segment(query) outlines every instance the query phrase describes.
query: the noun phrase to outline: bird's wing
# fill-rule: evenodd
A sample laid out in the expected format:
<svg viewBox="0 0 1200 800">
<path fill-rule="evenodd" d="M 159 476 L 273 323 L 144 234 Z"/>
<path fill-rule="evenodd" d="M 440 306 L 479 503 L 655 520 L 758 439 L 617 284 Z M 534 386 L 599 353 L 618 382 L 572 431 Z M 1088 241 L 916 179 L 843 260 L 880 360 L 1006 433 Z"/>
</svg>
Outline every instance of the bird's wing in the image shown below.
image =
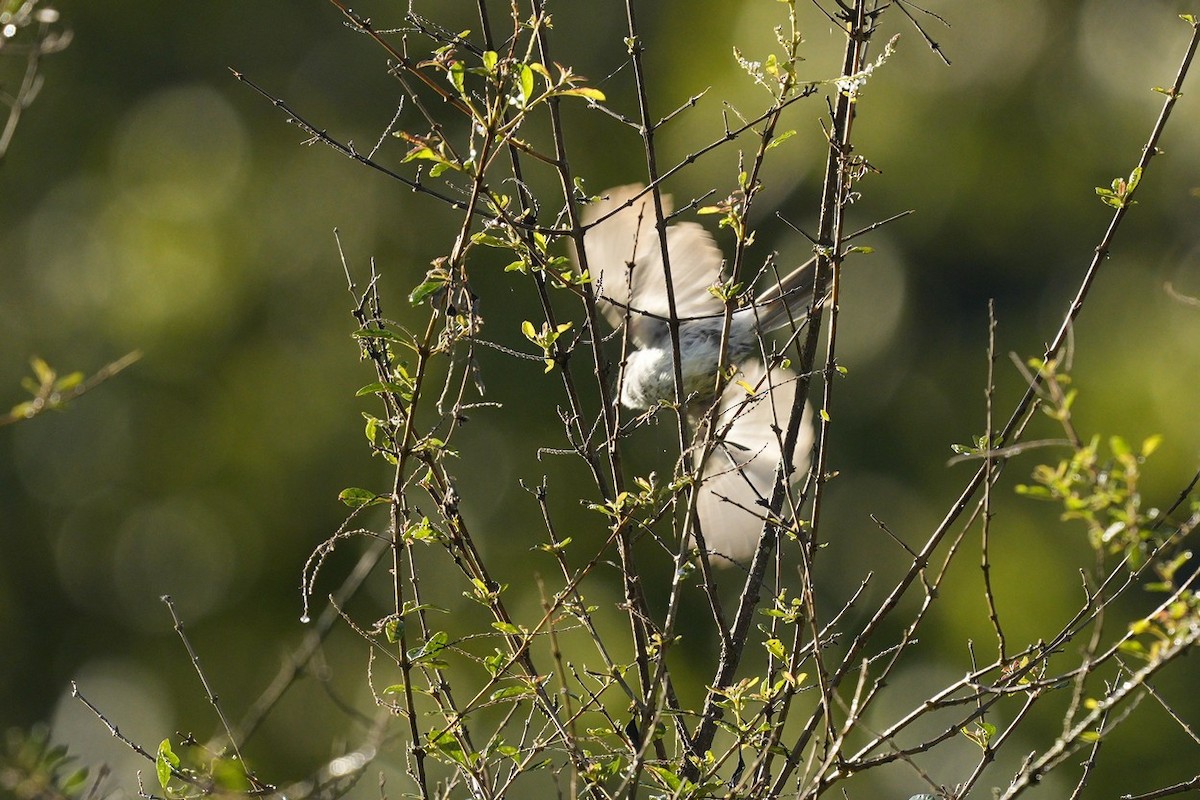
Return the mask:
<svg viewBox="0 0 1200 800">
<path fill-rule="evenodd" d="M 620 208 L 645 190 L 642 186 L 634 184 L 613 188 L 603 193 L 601 199 L 585 208 L 580 222 L 588 226 L 616 210 L 622 209 L 585 232 L 584 243 L 593 284 L 598 286 L 605 317 L 616 327 L 622 323 L 629 309 L 630 333 L 635 344 L 645 347 L 653 337 L 651 332 L 664 329 L 660 319 L 670 316 L 660 243 L 656 231 L 653 204 L 649 194 L 639 198 L 626 208 Z M 719 281 L 722 261 L 721 253 L 709 233 L 698 224 L 688 222 L 668 226 L 666 235 L 677 314 L 680 319 L 720 313 L 725 306 L 708 291 L 708 287 Z M 671 212 L 670 197 L 664 196 L 664 213 Z M 637 312 L 644 312 L 654 316 L 646 317 Z"/>
<path fill-rule="evenodd" d="M 744 365 L 722 394 L 717 432 L 729 428 L 704 465 L 697 504 L 698 516 L 706 547 L 715 564 L 749 560 L 755 551 L 771 497 L 775 472 L 781 458 L 783 433 L 786 429 L 795 394 L 795 374 L 781 367 L 772 370 L 768 379 L 762 363 L 751 362 Z M 801 479 L 807 467 L 813 436 L 811 408 L 806 406 L 793 456 L 793 481 Z M 755 388 L 754 394 L 749 394 L 739 381 Z"/>
</svg>

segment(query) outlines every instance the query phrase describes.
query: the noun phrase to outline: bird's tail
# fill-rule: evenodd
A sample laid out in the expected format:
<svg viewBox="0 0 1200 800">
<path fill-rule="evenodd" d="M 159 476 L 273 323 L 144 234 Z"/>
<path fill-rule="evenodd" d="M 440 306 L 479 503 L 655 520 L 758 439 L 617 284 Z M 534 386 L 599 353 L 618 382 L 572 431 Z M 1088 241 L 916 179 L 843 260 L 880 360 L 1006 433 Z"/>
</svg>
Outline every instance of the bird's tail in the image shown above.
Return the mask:
<svg viewBox="0 0 1200 800">
<path fill-rule="evenodd" d="M 758 326 L 763 331 L 775 330 L 791 324 L 799 325 L 807 319 L 808 312 L 816 286 L 816 272 L 817 258 L 813 257 L 774 284 L 756 298 Z M 827 287 L 823 286 L 821 295 L 827 294 Z"/>
</svg>

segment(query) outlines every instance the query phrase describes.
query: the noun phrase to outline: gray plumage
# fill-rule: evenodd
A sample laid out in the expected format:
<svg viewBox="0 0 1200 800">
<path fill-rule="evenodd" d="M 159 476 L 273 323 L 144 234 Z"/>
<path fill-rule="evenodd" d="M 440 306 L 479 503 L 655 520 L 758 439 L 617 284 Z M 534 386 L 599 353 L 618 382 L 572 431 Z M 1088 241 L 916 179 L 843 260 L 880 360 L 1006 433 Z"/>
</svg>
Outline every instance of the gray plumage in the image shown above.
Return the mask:
<svg viewBox="0 0 1200 800">
<path fill-rule="evenodd" d="M 759 335 L 806 319 L 814 282 L 814 262 L 810 261 L 758 296 L 753 303 L 732 313 L 727 344 L 728 362 L 740 369 L 720 396 L 716 432 L 720 439 L 702 467 L 697 509 L 706 546 L 718 564 L 725 560 L 744 561 L 754 553 L 770 496 L 795 391 L 795 375 L 783 367 L 767 371 L 761 360 Z M 616 328 L 627 322 L 630 342 L 637 348 L 629 352 L 619 392 L 622 405 L 641 410 L 675 398 L 674 360 L 668 321 L 670 311 L 652 197 L 639 184 L 612 188 L 584 210 L 581 221 L 586 226 L 604 220 L 587 230 L 584 237 L 588 266 L 605 317 Z M 694 221 L 668 225 L 665 234 L 679 327 L 680 367 L 684 396 L 691 398 L 691 418 L 695 423 L 713 402 L 726 304 L 707 290 L 721 281 L 722 255 L 708 231 Z M 811 409 L 807 407 L 793 459 L 793 480 L 803 477 L 812 443 Z M 664 213 L 670 213 L 670 197 L 663 196 Z"/>
</svg>

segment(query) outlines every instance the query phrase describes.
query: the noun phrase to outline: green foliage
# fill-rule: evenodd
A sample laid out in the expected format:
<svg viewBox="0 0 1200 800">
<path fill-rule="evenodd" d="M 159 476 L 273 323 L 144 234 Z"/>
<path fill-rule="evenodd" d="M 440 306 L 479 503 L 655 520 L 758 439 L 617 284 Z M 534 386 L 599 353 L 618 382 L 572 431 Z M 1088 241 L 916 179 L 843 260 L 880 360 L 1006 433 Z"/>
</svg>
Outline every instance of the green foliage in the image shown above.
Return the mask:
<svg viewBox="0 0 1200 800">
<path fill-rule="evenodd" d="M 452 278 L 444 268 L 444 259 L 439 259 L 427 273 L 424 281 L 413 289 L 409 295 L 409 300 L 412 305 L 418 305 L 425 300 L 430 298 L 443 290 L 446 285 Z"/>
<path fill-rule="evenodd" d="M 1200 625 L 1200 596 L 1190 588 L 1181 592 L 1173 591 L 1175 598 L 1148 617 L 1136 621 L 1130 624 L 1127 638 L 1120 643 L 1121 652 L 1145 662 L 1153 664 L 1161 660 L 1166 651 L 1176 646 L 1182 637 Z M 1165 584 L 1159 590 L 1168 591 Z"/>
<path fill-rule="evenodd" d="M 33 397 L 13 407 L 8 414 L 0 417 L 0 427 L 32 418 L 48 411 L 60 411 L 66 408 L 70 402 L 121 372 L 141 358 L 141 352 L 134 352 L 103 367 L 89 378 L 84 373 L 76 371 L 63 376 L 42 359 L 35 357 L 30 360 L 33 376 L 22 379 L 21 384 Z"/>
<path fill-rule="evenodd" d="M 733 48 L 734 57 L 739 66 L 752 78 L 755 83 L 765 89 L 778 101 L 793 95 L 801 86 L 797 76 L 797 67 L 804 59 L 799 52 L 804 40 L 797 18 L 795 0 L 778 0 L 787 5 L 789 25 L 775 27 L 775 39 L 784 52 L 782 56 L 770 52 L 763 61 L 752 61 L 746 58 L 738 47 Z M 787 138 L 795 132 L 790 132 L 781 135 L 777 142 Z"/>
<path fill-rule="evenodd" d="M 1047 416 L 1061 424 L 1073 444 L 1071 454 L 1055 463 L 1040 465 L 1033 470 L 1033 484 L 1016 486 L 1017 492 L 1026 496 L 1061 503 L 1063 507 L 1062 520 L 1084 522 L 1090 545 L 1099 552 L 1122 555 L 1134 569 L 1140 568 L 1149 556 L 1163 545 L 1163 539 L 1155 534 L 1161 514 L 1156 508 L 1144 509 L 1139 488 L 1142 465 L 1161 444 L 1161 436 L 1149 436 L 1136 449 L 1119 436 L 1108 437 L 1106 449 L 1099 433 L 1085 443 L 1078 440 L 1071 422 L 1071 409 L 1077 397 L 1076 389 L 1064 390 L 1070 383 L 1070 377 L 1060 372 L 1054 362 L 1030 361 L 1047 382 L 1050 398 L 1043 408 Z"/>
<path fill-rule="evenodd" d="M 443 631 L 434 632 L 421 646 L 410 649 L 406 654 L 409 661 L 413 665 L 430 667 L 436 669 L 445 669 L 449 663 L 440 656 L 447 647 L 449 637 L 447 633 Z"/>
<path fill-rule="evenodd" d="M 991 743 L 997 732 L 997 727 L 992 724 L 984 722 L 977 722 L 970 728 L 963 728 L 960 732 L 969 740 L 985 751 L 989 750 Z"/>
<path fill-rule="evenodd" d="M 631 519 L 640 511 L 651 517 L 663 493 L 657 483 L 657 476 L 652 472 L 647 478 L 638 477 L 633 480 L 638 491 L 625 490 L 606 503 L 589 503 L 587 507 L 607 516 L 617 525 L 622 525 Z"/>
<path fill-rule="evenodd" d="M 1158 509 L 1143 510 L 1138 485 L 1142 464 L 1160 442 L 1160 437 L 1150 437 L 1135 451 L 1120 436 L 1109 437 L 1107 450 L 1101 446 L 1101 436 L 1095 435 L 1088 443 L 1078 446 L 1071 455 L 1052 465 L 1041 465 L 1032 472 L 1035 484 L 1018 486 L 1017 491 L 1028 496 L 1060 502 L 1064 508 L 1062 519 L 1084 521 L 1090 543 L 1094 548 L 1129 558 L 1135 567 L 1143 563 L 1148 548 L 1154 545 L 1148 523 L 1158 518 Z"/>
<path fill-rule="evenodd" d="M 1095 192 L 1105 204 L 1118 209 L 1127 207 L 1136 203 L 1132 196 L 1141 180 L 1142 169 L 1138 167 L 1133 170 L 1128 178 L 1116 178 L 1112 181 L 1111 188 L 1096 187 Z"/>
<path fill-rule="evenodd" d="M 1098 433 L 1085 443 L 1076 440 L 1069 411 L 1078 394 L 1060 390 L 1071 381 L 1050 362 L 1032 361 L 1052 388 L 1045 412 L 1062 426 L 1074 443 L 1071 455 L 1054 463 L 1034 467 L 1033 484 L 1016 486 L 1018 494 L 1062 504 L 1062 521 L 1083 521 L 1089 543 L 1100 559 L 1117 555 L 1136 575 L 1148 568 L 1158 579 L 1144 585 L 1147 590 L 1168 595 L 1167 601 L 1147 617 L 1133 621 L 1118 646 L 1120 652 L 1157 668 L 1200 627 L 1200 601 L 1189 579 L 1179 581 L 1180 570 L 1192 560 L 1192 551 L 1180 548 L 1196 522 L 1180 527 L 1165 524 L 1167 515 L 1155 507 L 1145 508 L 1139 484 L 1144 463 L 1162 444 L 1161 436 L 1149 436 L 1135 448 L 1120 436 L 1110 436 L 1105 448 Z M 1098 712 L 1103 704 L 1093 699 L 1084 706 Z M 1193 520 L 1198 519 L 1199 502 L 1192 502 Z M 1090 731 L 1088 741 L 1096 741 L 1100 735 Z"/>
<path fill-rule="evenodd" d="M 388 498 L 383 496 L 377 495 L 369 490 L 351 487 L 344 490 L 338 495 L 338 499 L 346 505 L 352 508 L 359 508 L 388 502 Z"/>
<path fill-rule="evenodd" d="M 342 6 L 352 28 L 384 47 L 405 96 L 386 162 L 346 146 L 338 152 L 381 169 L 425 201 L 455 214 L 455 232 L 399 281 L 399 322 L 382 314 L 394 274 L 372 272 L 368 290 L 355 294 L 356 348 L 371 375 L 356 379 L 367 441 L 379 473 L 338 494 L 349 517 L 313 554 L 316 565 L 345 540 L 365 541 L 383 555 L 383 567 L 363 556 L 320 617 L 350 627 L 369 661 L 351 685 L 369 684 L 377 721 L 352 728 L 363 753 L 390 755 L 388 796 L 729 797 L 871 795 L 870 772 L 907 760 L 921 772 L 959 734 L 980 748 L 972 785 L 995 775 L 996 753 L 1029 709 L 1074 684 L 1077 698 L 1037 752 L 1073 769 L 1078 746 L 1105 738 L 1105 714 L 1132 699 L 1114 687 L 1149 685 L 1112 654 L 1157 670 L 1194 643 L 1196 597 L 1183 585 L 1190 555 L 1177 540 L 1185 528 L 1143 501 L 1142 468 L 1159 441 L 1077 436 L 1071 415 L 1078 393 L 1053 358 L 1032 363 L 1042 387 L 1042 407 L 1063 432 L 1071 454 L 1040 467 L 1022 493 L 1057 503 L 1069 525 L 1083 525 L 1103 567 L 1121 579 L 1153 574 L 1163 606 L 1131 624 L 1114 604 L 1116 580 L 1087 595 L 1085 612 L 1060 626 L 1051 610 L 1034 622 L 1054 640 L 1014 651 L 1003 632 L 987 573 L 990 558 L 1011 566 L 1012 551 L 983 543 L 985 590 L 998 640 L 996 657 L 930 630 L 934 602 L 983 611 L 941 583 L 948 573 L 958 580 L 970 541 L 947 533 L 974 496 L 968 491 L 939 528 L 870 538 L 837 521 L 845 506 L 880 500 L 864 492 L 847 503 L 822 489 L 839 472 L 822 462 L 824 436 L 810 454 L 824 471 L 749 504 L 745 511 L 768 520 L 760 562 L 723 571 L 685 549 L 712 431 L 686 442 L 687 417 L 706 410 L 669 404 L 632 416 L 613 400 L 615 363 L 629 342 L 594 329 L 596 288 L 564 253 L 581 238 L 579 207 L 602 174 L 628 167 L 603 151 L 603 168 L 565 153 L 579 119 L 559 117 L 587 113 L 622 127 L 664 184 L 712 150 L 730 153 L 712 203 L 699 208 L 734 239 L 726 273 L 708 291 L 732 308 L 775 262 L 757 249 L 765 209 L 755 200 L 791 151 L 815 143 L 829 151 L 824 205 L 794 215 L 821 219 L 822 231 L 798 245 L 827 257 L 871 249 L 843 247 L 860 178 L 874 171 L 849 134 L 864 88 L 895 51 L 894 37 L 872 61 L 864 51 L 884 12 L 909 15 L 911 4 L 882 4 L 860 22 L 843 15 L 845 61 L 827 63 L 825 80 L 804 81 L 796 0 L 782 0 L 789 20 L 775 31 L 779 48 L 754 62 L 735 49 L 738 81 L 766 88 L 767 107 L 757 116 L 723 105 L 714 143 L 668 161 L 670 136 L 652 137 L 672 119 L 632 118 L 630 108 L 671 95 L 647 84 L 639 57 L 658 43 L 630 30 L 620 66 L 597 87 L 549 58 L 549 17 L 512 18 L 512 31 L 467 32 L 399 10 L 403 22 L 383 32 Z M 168 798 L 266 794 L 234 759 L 185 739 L 152 747 L 159 792 Z M 838 304 L 855 310 L 858 297 L 833 296 L 824 366 L 792 336 L 786 356 L 765 340 L 763 353 L 814 381 L 810 401 L 821 394 L 820 381 L 849 374 L 835 353 Z M 515 512 L 505 492 L 516 477 L 499 469 L 505 447 L 538 454 L 531 515 Z M 527 386 L 518 360 L 500 370 L 506 391 L 484 392 L 484 365 L 495 352 L 523 357 L 521 335 L 538 349 L 551 377 Z M 58 407 L 86 382 L 35 362 L 30 411 Z M 968 676 L 929 695 L 898 695 L 896 673 L 935 661 Z M 558 417 L 485 430 L 485 447 L 458 432 L 503 400 L 506 414 L 553 404 Z M 990 432 L 955 450 L 996 468 L 1023 445 Z M 1120 644 L 1072 661 L 1089 626 L 1111 608 Z M 1143 174 L 1141 167 L 1098 194 L 1114 208 L 1126 209 Z M 288 668 L 305 676 L 328 627 L 314 627 Z M 993 785 L 1014 787 L 1046 777 L 1031 755 Z M 821 90 L 829 93 L 809 117 L 780 130 L 792 102 Z M 769 187 L 796 199 L 815 189 L 799 174 Z M 902 363 L 903 371 L 931 369 L 941 355 L 931 348 Z M 520 301 L 494 315 L 497 280 Z M 646 449 L 664 460 L 670 481 L 643 468 Z M 406 219 L 424 247 L 434 216 Z M 228 401 L 239 420 L 249 418 L 249 391 Z M 828 425 L 849 419 L 849 405 L 816 414 Z M 661 434 L 651 447 L 627 445 L 657 423 Z M 312 780 L 312 796 L 336 797 L 344 788 Z M 377 592 L 347 600 L 370 570 Z M 304 128 L 314 141 L 337 145 L 324 128 Z M 922 181 L 913 180 L 896 193 L 906 205 Z M 305 600 L 324 594 L 306 570 Z M 1095 641 L 1107 647 L 1112 631 L 1095 622 Z M 884 571 L 851 571 L 879 555 Z M 941 718 L 929 739 L 917 731 L 937 713 Z M 994 713 L 1014 726 L 1003 730 L 983 717 Z M 291 461 L 271 457 L 272 469 L 288 473 Z M 913 653 L 917 641 L 934 642 L 933 652 Z M 482 338 L 483 307 L 494 324 Z M 536 512 L 545 531 L 529 530 Z M 1004 518 L 985 505 L 983 519 Z"/>
<path fill-rule="evenodd" d="M 544 350 L 545 372 L 549 373 L 561 357 L 563 352 L 557 344 L 560 337 L 574 326 L 574 322 L 561 323 L 551 328 L 549 322 L 544 322 L 538 330 L 531 321 L 523 321 L 521 328 L 522 334 L 530 341 Z"/>
<path fill-rule="evenodd" d="M 235 758 L 219 753 L 210 753 L 189 738 L 181 746 L 182 757 L 176 753 L 169 739 L 163 739 L 159 744 L 155 753 L 155 776 L 162 792 L 168 800 L 197 800 L 208 797 L 241 797 L 251 795 L 255 791 L 243 765 Z"/>
<path fill-rule="evenodd" d="M 179 771 L 181 763 L 179 759 L 175 754 L 168 739 L 164 739 L 160 743 L 156 754 L 155 763 L 156 776 L 160 786 L 165 791 L 169 790 L 170 783 L 175 773 Z"/>
<path fill-rule="evenodd" d="M 507 142 L 516 141 L 516 135 L 529 113 L 555 99 L 577 97 L 594 103 L 606 100 L 603 91 L 585 85 L 585 79 L 566 66 L 555 64 L 552 69 L 533 59 L 529 51 L 519 58 L 514 50 L 504 55 L 489 49 L 464 61 L 457 46 L 447 44 L 435 50 L 432 57 L 413 65 L 412 71 L 471 121 L 472 139 L 465 158 L 441 130 L 425 135 L 396 130 L 393 135 L 406 141 L 411 146 L 403 161 L 430 161 L 429 177 L 438 178 L 448 171 L 478 176 L 489 170 L 488 160 Z M 438 85 L 439 76 L 445 83 L 446 89 Z M 541 19 L 530 28 L 546 23 Z"/>
<path fill-rule="evenodd" d="M 17 728 L 11 728 L 4 732 L 4 747 L 0 754 L 0 796 L 14 800 L 74 800 L 82 795 L 87 783 L 88 769 L 71 767 L 73 759 L 65 745 L 52 745 L 49 730 L 41 725 L 27 731 Z"/>
</svg>

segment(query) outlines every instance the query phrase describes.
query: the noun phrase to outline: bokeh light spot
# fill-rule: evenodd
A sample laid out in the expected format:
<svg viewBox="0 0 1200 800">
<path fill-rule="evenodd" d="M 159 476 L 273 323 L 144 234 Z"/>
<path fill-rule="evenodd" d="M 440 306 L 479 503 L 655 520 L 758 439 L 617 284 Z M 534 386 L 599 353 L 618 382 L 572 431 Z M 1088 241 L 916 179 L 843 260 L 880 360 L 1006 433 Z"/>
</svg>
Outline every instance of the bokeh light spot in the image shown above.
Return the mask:
<svg viewBox="0 0 1200 800">
<path fill-rule="evenodd" d="M 190 624 L 216 609 L 227 597 L 235 576 L 236 558 L 227 524 L 212 506 L 193 498 L 177 496 L 136 509 L 124 522 L 113 555 L 113 571 L 122 619 L 128 624 L 160 630 L 164 627 L 165 612 L 159 600 L 160 595 L 171 594 L 180 613 Z"/>
<path fill-rule="evenodd" d="M 238 114 L 218 91 L 203 85 L 190 85 L 174 88 L 152 96 L 128 114 L 115 140 L 112 176 L 125 196 L 145 214 L 176 220 L 196 219 L 211 214 L 229 200 L 242 181 L 247 163 L 247 136 Z"/>
</svg>

